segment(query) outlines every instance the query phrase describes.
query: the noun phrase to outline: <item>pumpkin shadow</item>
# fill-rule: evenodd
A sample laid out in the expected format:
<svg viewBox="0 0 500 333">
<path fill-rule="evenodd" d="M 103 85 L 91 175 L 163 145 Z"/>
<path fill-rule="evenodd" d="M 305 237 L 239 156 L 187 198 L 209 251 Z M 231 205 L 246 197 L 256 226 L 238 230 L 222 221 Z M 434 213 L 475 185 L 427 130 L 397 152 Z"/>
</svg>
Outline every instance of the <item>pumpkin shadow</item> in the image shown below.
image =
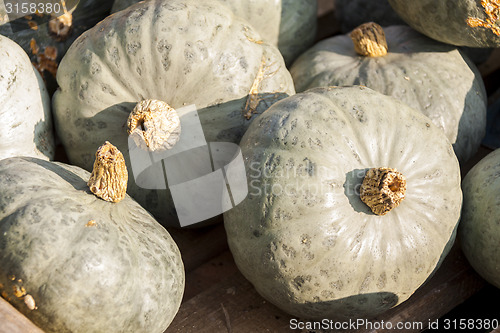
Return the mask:
<svg viewBox="0 0 500 333">
<path fill-rule="evenodd" d="M 37 150 L 41 152 L 45 156 L 51 160 L 55 157 L 55 140 L 53 132 L 53 128 L 52 119 L 47 119 L 49 120 L 39 121 L 35 124 L 33 133 L 35 138 L 34 143 Z"/>
<path fill-rule="evenodd" d="M 141 161 L 148 166 L 138 172 L 134 171 L 132 160 L 127 131 L 127 122 L 128 116 L 137 102 L 124 101 L 111 106 L 90 117 L 77 119 L 74 124 L 78 128 L 83 128 L 84 138 L 88 149 L 82 150 L 70 149 L 68 156 L 70 161 L 91 172 L 95 152 L 99 146 L 108 141 L 117 147 L 123 154 L 129 175 L 127 193 L 154 216 L 159 223 L 165 227 L 184 228 L 198 228 L 223 222 L 221 214 L 187 226 L 181 226 L 165 173 L 165 162 L 157 156 L 151 157 L 151 161 L 147 160 Z M 252 113 L 246 114 L 248 96 L 196 109 L 197 115 L 203 131 L 204 139 L 207 143 L 218 142 L 226 142 L 238 144 L 251 123 L 256 119 L 273 104 L 289 96 L 287 93 L 279 92 L 275 93 L 261 93 L 255 96 L 257 103 Z M 202 148 L 196 147 L 190 151 L 184 151 L 182 157 L 186 166 L 185 170 L 175 170 L 184 179 L 188 178 L 190 168 L 200 160 L 203 152 Z M 149 98 L 163 99 L 157 96 L 138 96 L 138 100 Z M 152 186 L 140 186 L 146 181 Z M 189 102 L 184 105 L 189 106 Z"/>
<path fill-rule="evenodd" d="M 93 194 L 90 190 L 87 185 L 87 179 L 89 178 L 90 174 L 86 171 L 78 167 L 70 165 L 64 167 L 57 162 L 53 162 L 40 159 L 32 157 L 20 157 L 29 162 L 36 164 L 41 167 L 49 171 L 58 177 L 62 178 L 66 184 L 70 185 L 76 190 L 80 191 L 84 191 L 89 194 Z"/>
<path fill-rule="evenodd" d="M 457 133 L 454 142 L 451 142 L 455 153 L 461 165 L 474 156 L 479 148 L 480 144 L 484 137 L 486 132 L 487 111 L 486 102 L 484 102 L 484 108 L 479 107 L 486 99 L 487 93 L 482 79 L 477 69 L 470 59 L 464 56 L 464 60 L 475 75 L 476 80 L 472 82 L 463 102 L 464 107 L 458 123 Z"/>
<path fill-rule="evenodd" d="M 322 320 L 326 317 L 332 325 L 342 325 L 353 321 L 356 322 L 362 320 L 362 325 L 366 325 L 368 320 L 376 321 L 376 318 L 392 308 L 398 304 L 399 297 L 392 292 L 382 291 L 378 292 L 359 294 L 329 301 L 317 302 L 307 302 L 303 308 L 304 312 L 301 316 L 303 320 Z M 347 328 L 335 326 L 330 328 L 336 331 Z M 357 327 L 362 330 L 367 327 Z"/>
<path fill-rule="evenodd" d="M 348 200 L 353 210 L 359 213 L 374 215 L 374 214 L 367 205 L 362 202 L 360 198 L 360 190 L 364 177 L 366 173 L 370 168 L 363 169 L 355 169 L 347 173 L 346 172 L 345 181 L 343 185 L 344 189 L 344 193 Z"/>
</svg>

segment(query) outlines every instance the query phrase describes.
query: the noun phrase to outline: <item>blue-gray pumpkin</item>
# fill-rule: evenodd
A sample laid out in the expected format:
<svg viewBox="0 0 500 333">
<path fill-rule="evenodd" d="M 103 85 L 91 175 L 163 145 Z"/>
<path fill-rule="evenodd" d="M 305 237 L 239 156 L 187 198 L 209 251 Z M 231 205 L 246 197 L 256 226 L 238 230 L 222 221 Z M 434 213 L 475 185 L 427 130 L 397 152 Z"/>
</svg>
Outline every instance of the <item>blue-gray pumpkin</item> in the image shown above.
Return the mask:
<svg viewBox="0 0 500 333">
<path fill-rule="evenodd" d="M 459 236 L 464 254 L 473 268 L 485 279 L 494 286 L 500 289 L 500 259 L 499 255 L 500 245 L 500 149 L 496 149 L 481 160 L 468 172 L 463 181 L 462 187 L 464 198 L 461 221 L 459 228 Z"/>
<path fill-rule="evenodd" d="M 47 332 L 130 332 L 159 333 L 165 330 L 178 311 L 184 290 L 184 270 L 179 250 L 169 234 L 153 217 L 131 198 L 126 196 L 119 202 L 108 202 L 94 195 L 87 185 L 89 173 L 79 167 L 27 157 L 13 157 L 0 161 L 0 289 L 1 295 L 33 322 Z"/>
<path fill-rule="evenodd" d="M 285 60 L 286 65 L 291 65 L 296 58 L 309 47 L 313 44 L 316 33 L 317 23 L 317 0 L 245 0 L 241 1 L 227 0 L 219 0 L 234 12 L 238 16 L 242 17 L 250 23 L 266 41 L 278 47 Z M 124 9 L 141 0 L 115 0 L 113 5 L 112 12 L 116 12 Z"/>
<path fill-rule="evenodd" d="M 50 100 L 46 87 L 38 71 L 33 67 L 27 54 L 17 43 L 4 36 L 0 35 L 0 91 L 0 159 L 15 156 L 30 156 L 49 160 L 54 158 L 55 151 Z"/>
<path fill-rule="evenodd" d="M 271 107 L 250 126 L 240 144 L 246 166 L 249 194 L 243 202 L 224 214 L 224 222 L 231 251 L 240 270 L 262 296 L 288 313 L 302 318 L 344 320 L 376 316 L 408 299 L 437 269 L 454 241 L 462 202 L 459 165 L 451 145 L 442 131 L 421 113 L 394 99 L 365 87 L 341 87 L 314 88 L 282 100 Z"/>
<path fill-rule="evenodd" d="M 340 35 L 321 41 L 299 57 L 290 70 L 297 91 L 301 92 L 313 87 L 336 85 L 340 86 L 357 84 L 363 85 L 399 100 L 420 111 L 431 119 L 433 123 L 443 130 L 447 137 L 453 145 L 456 155 L 463 163 L 475 154 L 485 134 L 486 126 L 486 91 L 479 71 L 469 58 L 456 48 L 430 39 L 407 26 L 391 26 L 383 28 L 374 23 L 367 23 L 353 30 L 352 34 Z"/>
<path fill-rule="evenodd" d="M 172 0 L 150 0 L 136 4 L 110 16 L 82 35 L 70 48 L 60 64 L 57 77 L 59 88 L 52 99 L 56 128 L 71 163 L 88 170 L 92 167 L 93 153 L 105 140 L 113 142 L 124 155 L 130 172 L 128 193 L 163 223 L 171 225 L 178 217 L 168 188 L 150 188 L 138 183 L 139 173 L 132 165 L 129 143 L 128 117 L 137 104 L 147 100 L 164 101 L 165 110 L 176 110 L 192 105 L 196 106 L 197 119 L 203 130 L 201 137 L 207 142 L 220 141 L 238 143 L 249 124 L 276 101 L 295 93 L 292 79 L 277 48 L 263 41 L 251 26 L 218 1 Z M 186 126 L 181 132 L 189 140 L 200 133 L 190 133 Z M 152 128 L 139 119 L 135 124 L 149 132 Z M 162 160 L 156 160 L 151 167 L 163 170 Z M 153 180 L 155 184 L 164 181 L 164 172 L 160 171 L 161 179 Z"/>
</svg>

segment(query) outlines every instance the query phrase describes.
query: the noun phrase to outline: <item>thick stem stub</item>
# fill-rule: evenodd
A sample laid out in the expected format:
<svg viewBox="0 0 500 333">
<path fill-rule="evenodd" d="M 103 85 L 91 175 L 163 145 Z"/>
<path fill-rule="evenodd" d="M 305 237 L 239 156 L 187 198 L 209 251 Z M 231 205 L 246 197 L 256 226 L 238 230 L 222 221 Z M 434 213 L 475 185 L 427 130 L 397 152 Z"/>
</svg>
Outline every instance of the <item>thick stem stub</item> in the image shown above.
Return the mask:
<svg viewBox="0 0 500 333">
<path fill-rule="evenodd" d="M 385 215 L 394 208 L 398 206 L 405 197 L 406 187 L 406 177 L 395 169 L 382 167 L 384 168 L 373 168 L 367 171 L 360 189 L 360 197 L 363 202 L 368 205 L 374 214 L 379 215 Z"/>
<path fill-rule="evenodd" d="M 118 202 L 125 198 L 127 188 L 128 174 L 123 154 L 113 145 L 106 141 L 105 144 L 98 148 L 93 168 L 88 184 L 91 191 L 97 196 L 109 202 Z"/>
<path fill-rule="evenodd" d="M 70 12 L 66 12 L 65 14 L 52 18 L 48 23 L 49 30 L 56 40 L 57 41 L 63 41 L 67 39 L 70 35 L 72 31 L 73 27 L 72 15 Z"/>
<path fill-rule="evenodd" d="M 351 32 L 350 36 L 353 42 L 355 51 L 360 55 L 370 57 L 378 57 L 386 55 L 388 51 L 388 47 L 383 28 L 379 25 L 373 22 L 369 22 L 361 25 L 356 28 Z"/>
<path fill-rule="evenodd" d="M 180 119 L 175 109 L 171 107 L 166 103 L 158 100 L 148 99 L 140 102 L 136 105 L 130 114 L 127 121 L 127 132 L 133 139 L 137 146 L 149 151 L 159 151 L 172 148 L 176 144 L 180 137 L 181 129 Z"/>
</svg>

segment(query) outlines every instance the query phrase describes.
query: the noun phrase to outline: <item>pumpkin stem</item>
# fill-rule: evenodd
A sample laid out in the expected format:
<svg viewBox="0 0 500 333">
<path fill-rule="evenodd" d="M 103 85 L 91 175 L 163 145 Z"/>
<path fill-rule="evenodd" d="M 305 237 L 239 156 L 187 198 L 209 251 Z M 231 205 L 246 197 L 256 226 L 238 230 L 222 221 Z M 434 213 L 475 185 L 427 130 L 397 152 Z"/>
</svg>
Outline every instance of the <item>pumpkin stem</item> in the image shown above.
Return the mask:
<svg viewBox="0 0 500 333">
<path fill-rule="evenodd" d="M 53 18 L 49 21 L 48 25 L 50 33 L 54 35 L 57 41 L 63 41 L 68 38 L 72 31 L 73 25 L 72 16 L 72 12 L 67 10 L 65 1 L 61 0 L 62 7 L 64 11 L 64 14 Z"/>
<path fill-rule="evenodd" d="M 175 109 L 171 107 L 165 102 L 157 100 L 150 99 L 139 102 L 134 108 L 130 114 L 127 121 L 127 132 L 134 140 L 137 146 L 146 150 L 155 151 L 170 149 L 176 144 L 180 137 L 181 129 L 180 119 Z"/>
<path fill-rule="evenodd" d="M 373 22 L 369 22 L 361 25 L 356 28 L 351 32 L 350 36 L 353 42 L 355 51 L 360 55 L 370 57 L 378 57 L 386 55 L 388 50 L 387 42 L 385 36 L 383 28 L 379 25 Z"/>
<path fill-rule="evenodd" d="M 122 153 L 113 145 L 106 140 L 105 144 L 98 148 L 93 168 L 88 184 L 91 191 L 97 196 L 107 201 L 114 202 L 120 202 L 125 196 L 127 187 L 128 175 L 124 158 Z"/>
<path fill-rule="evenodd" d="M 363 180 L 360 191 L 360 198 L 372 211 L 375 215 L 384 215 L 394 208 L 398 206 L 405 197 L 406 187 L 406 179 L 403 174 L 402 174 L 395 169 L 387 168 L 373 168 L 368 170 Z"/>
</svg>

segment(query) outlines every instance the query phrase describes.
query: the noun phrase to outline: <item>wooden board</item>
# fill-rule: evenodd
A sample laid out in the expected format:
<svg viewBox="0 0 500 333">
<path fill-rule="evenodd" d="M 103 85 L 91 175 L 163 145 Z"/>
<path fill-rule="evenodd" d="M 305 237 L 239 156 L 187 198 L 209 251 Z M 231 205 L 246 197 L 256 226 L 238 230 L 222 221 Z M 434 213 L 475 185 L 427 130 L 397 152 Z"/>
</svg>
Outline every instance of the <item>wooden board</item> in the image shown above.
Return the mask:
<svg viewBox="0 0 500 333">
<path fill-rule="evenodd" d="M 297 318 L 288 315 L 262 298 L 253 287 L 236 269 L 229 253 L 225 253 L 190 273 L 197 275 L 198 282 L 192 285 L 186 284 L 186 293 L 196 295 L 185 299 L 178 314 L 165 333 L 187 332 L 289 332 L 291 321 Z M 466 261 L 456 244 L 442 266 L 430 280 L 405 302 L 383 315 L 360 328 L 357 332 L 385 332 L 391 330 L 369 330 L 384 322 L 386 327 L 397 327 L 398 323 L 412 324 L 415 328 L 404 332 L 418 332 L 428 327 L 429 323 L 437 319 L 476 293 L 486 284 L 473 270 Z M 201 288 L 199 280 L 209 276 L 213 277 L 208 282 L 207 288 Z M 214 267 L 220 267 L 219 283 L 214 283 Z M 191 288 L 197 289 L 197 293 L 190 293 Z M 212 272 L 205 274 L 207 270 Z"/>
<path fill-rule="evenodd" d="M 44 333 L 41 329 L 36 326 L 29 320 L 19 312 L 9 303 L 0 296 L 0 333 Z"/>
</svg>

